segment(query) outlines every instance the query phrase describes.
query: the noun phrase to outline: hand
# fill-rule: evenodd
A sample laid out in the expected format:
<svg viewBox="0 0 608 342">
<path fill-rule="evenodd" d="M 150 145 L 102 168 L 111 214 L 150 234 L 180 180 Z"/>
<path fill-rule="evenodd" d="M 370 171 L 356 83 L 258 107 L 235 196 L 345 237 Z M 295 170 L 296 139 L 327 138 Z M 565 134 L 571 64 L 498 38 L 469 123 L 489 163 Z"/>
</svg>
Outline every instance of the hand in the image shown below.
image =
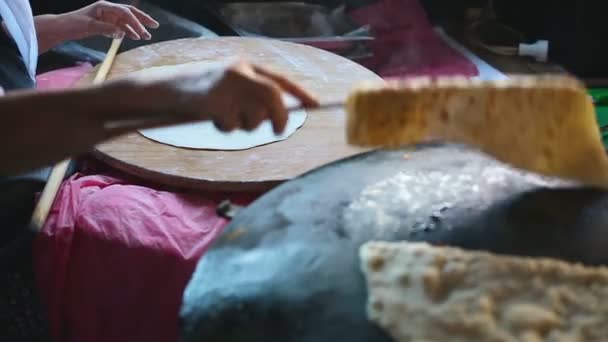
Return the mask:
<svg viewBox="0 0 608 342">
<path fill-rule="evenodd" d="M 223 68 L 203 73 L 182 75 L 166 81 L 177 93 L 172 112 L 183 113 L 205 120 L 212 120 L 221 131 L 229 131 L 240 128 L 247 130 L 252 130 L 258 127 L 265 119 L 269 119 L 272 123 L 275 133 L 282 133 L 287 123 L 288 113 L 282 98 L 283 92 L 292 95 L 306 107 L 318 107 L 318 101 L 306 91 L 286 78 L 264 68 L 242 61 Z"/>
<path fill-rule="evenodd" d="M 137 40 L 142 38 L 147 40 L 152 37 L 146 28 L 156 28 L 160 25 L 147 14 L 132 6 L 112 3 L 107 1 L 100 1 L 75 11 L 57 15 L 39 15 L 34 18 L 38 39 L 39 53 L 43 53 L 57 45 L 66 41 L 80 39 L 98 35 L 102 35 L 112 38 L 122 38 L 126 34 L 129 38 Z"/>
<path fill-rule="evenodd" d="M 62 21 L 75 32 L 81 32 L 82 39 L 86 36 L 102 35 L 114 38 L 121 38 L 126 34 L 129 38 L 136 40 L 143 39 L 147 40 L 151 39 L 151 35 L 146 28 L 157 28 L 159 23 L 142 11 L 133 6 L 113 3 L 106 1 L 99 1 L 83 8 L 72 12 L 63 14 Z"/>
</svg>

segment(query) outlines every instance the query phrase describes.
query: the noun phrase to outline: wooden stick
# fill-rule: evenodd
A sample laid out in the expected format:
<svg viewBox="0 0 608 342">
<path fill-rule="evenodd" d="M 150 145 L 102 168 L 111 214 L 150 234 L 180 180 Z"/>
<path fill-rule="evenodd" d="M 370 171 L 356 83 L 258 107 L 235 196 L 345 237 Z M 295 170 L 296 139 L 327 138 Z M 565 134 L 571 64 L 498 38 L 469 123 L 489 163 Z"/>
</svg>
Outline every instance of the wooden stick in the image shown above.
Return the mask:
<svg viewBox="0 0 608 342">
<path fill-rule="evenodd" d="M 98 84 L 104 82 L 106 79 L 112 66 L 123 39 L 122 38 L 118 39 L 113 40 L 104 60 L 101 65 L 93 81 L 93 84 Z"/>
<path fill-rule="evenodd" d="M 53 167 L 37 204 L 32 215 L 30 226 L 36 232 L 40 231 L 47 218 L 55 198 L 59 190 L 61 184 L 67 172 L 70 162 L 69 158 L 60 162 Z"/>
<path fill-rule="evenodd" d="M 70 163 L 70 159 L 66 159 L 56 164 L 52 169 L 49 177 L 41 194 L 39 201 L 34 210 L 30 223 L 30 229 L 36 232 L 40 231 L 44 225 L 66 174 Z M 94 79 L 93 83 L 98 84 L 105 81 L 110 71 L 123 39 L 114 39 Z"/>
</svg>

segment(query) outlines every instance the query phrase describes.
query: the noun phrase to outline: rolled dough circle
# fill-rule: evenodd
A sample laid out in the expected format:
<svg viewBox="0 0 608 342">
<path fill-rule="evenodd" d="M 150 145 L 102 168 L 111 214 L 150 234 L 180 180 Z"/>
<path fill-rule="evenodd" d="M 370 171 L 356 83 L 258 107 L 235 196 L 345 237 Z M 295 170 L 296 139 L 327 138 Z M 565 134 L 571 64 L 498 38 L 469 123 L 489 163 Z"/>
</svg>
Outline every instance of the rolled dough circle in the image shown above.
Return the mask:
<svg viewBox="0 0 608 342">
<path fill-rule="evenodd" d="M 145 137 L 156 142 L 177 147 L 197 149 L 218 150 L 243 150 L 284 140 L 296 132 L 305 122 L 307 115 L 305 110 L 290 112 L 286 127 L 283 133 L 279 135 L 275 135 L 270 121 L 266 120 L 257 128 L 251 131 L 237 130 L 225 133 L 217 129 L 211 121 L 204 121 L 159 128 L 141 130 L 138 132 Z M 219 62 L 204 61 L 199 62 L 148 68 L 132 73 L 128 77 L 151 79 L 165 78 L 175 74 L 191 71 L 199 71 L 219 67 L 226 64 Z M 285 94 L 283 98 L 286 106 L 290 107 L 298 104 L 297 99 Z"/>
</svg>

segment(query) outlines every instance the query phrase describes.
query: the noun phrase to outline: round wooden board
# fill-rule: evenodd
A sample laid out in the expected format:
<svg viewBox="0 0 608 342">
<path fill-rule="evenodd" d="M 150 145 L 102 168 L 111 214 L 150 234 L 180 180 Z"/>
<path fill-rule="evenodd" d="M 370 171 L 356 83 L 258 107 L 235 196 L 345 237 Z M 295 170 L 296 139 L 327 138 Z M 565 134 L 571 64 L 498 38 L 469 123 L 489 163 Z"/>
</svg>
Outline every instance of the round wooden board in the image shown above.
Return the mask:
<svg viewBox="0 0 608 342">
<path fill-rule="evenodd" d="M 160 183 L 182 187 L 227 191 L 237 191 L 264 190 L 325 164 L 363 151 L 346 144 L 344 131 L 345 115 L 344 110 L 309 111 L 306 122 L 294 135 L 283 141 L 242 151 L 213 151 L 178 148 L 151 141 L 137 132 L 112 140 L 97 147 L 95 153 L 100 159 L 125 172 Z M 344 99 L 355 84 L 362 81 L 380 81 L 380 77 L 356 63 L 331 53 L 307 46 L 268 39 L 227 37 L 223 38 L 202 38 L 186 39 L 160 43 L 142 47 L 120 54 L 115 61 L 109 79 L 150 67 L 179 64 L 200 61 L 224 61 L 241 57 L 283 73 L 304 86 L 324 102 L 333 102 Z M 81 85 L 91 84 L 96 69 L 79 81 Z"/>
</svg>

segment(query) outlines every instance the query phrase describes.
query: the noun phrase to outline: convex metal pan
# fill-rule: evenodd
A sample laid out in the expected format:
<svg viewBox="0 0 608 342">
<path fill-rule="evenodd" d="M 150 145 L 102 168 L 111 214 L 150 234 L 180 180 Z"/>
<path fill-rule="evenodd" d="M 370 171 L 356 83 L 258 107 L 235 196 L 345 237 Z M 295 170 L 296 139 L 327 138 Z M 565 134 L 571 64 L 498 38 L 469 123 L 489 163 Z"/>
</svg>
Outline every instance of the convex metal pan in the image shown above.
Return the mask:
<svg viewBox="0 0 608 342">
<path fill-rule="evenodd" d="M 182 341 L 390 341 L 386 335 L 367 320 L 365 311 L 367 295 L 358 257 L 358 248 L 368 240 L 420 241 L 513 255 L 551 257 L 593 265 L 608 264 L 608 191 L 580 187 L 555 179 L 545 178 L 509 167 L 471 148 L 453 144 L 427 144 L 395 150 L 370 152 L 330 164 L 277 187 L 238 214 L 219 239 L 201 260 L 186 290 L 181 315 Z"/>
</svg>

